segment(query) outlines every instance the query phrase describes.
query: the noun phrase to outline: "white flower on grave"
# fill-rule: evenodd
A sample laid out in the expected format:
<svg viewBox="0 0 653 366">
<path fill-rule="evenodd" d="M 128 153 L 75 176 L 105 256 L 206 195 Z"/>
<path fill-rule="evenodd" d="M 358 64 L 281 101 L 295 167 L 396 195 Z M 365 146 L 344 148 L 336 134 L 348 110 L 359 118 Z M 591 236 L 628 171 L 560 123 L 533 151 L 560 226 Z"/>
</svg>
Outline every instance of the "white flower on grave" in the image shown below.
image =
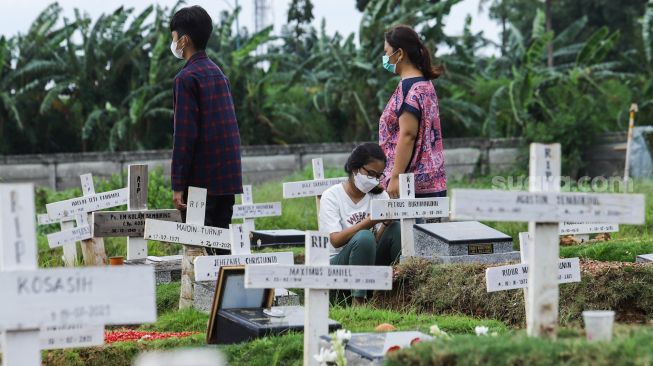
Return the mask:
<svg viewBox="0 0 653 366">
<path fill-rule="evenodd" d="M 336 361 L 336 352 L 330 349 L 322 348 L 320 348 L 320 350 L 319 354 L 315 355 L 314 354 L 314 359 L 320 363 L 321 365 L 325 365 L 328 363 L 332 363 Z"/>
<path fill-rule="evenodd" d="M 344 343 L 348 342 L 351 338 L 351 331 L 349 331 L 345 329 L 340 329 L 336 331 L 336 338 L 340 343 Z"/>
<path fill-rule="evenodd" d="M 449 336 L 445 331 L 441 330 L 437 324 L 435 324 L 430 327 L 430 333 L 436 338 L 449 338 Z"/>
<path fill-rule="evenodd" d="M 475 332 L 477 336 L 484 336 L 488 335 L 489 328 L 485 326 L 476 326 L 475 328 Z"/>
</svg>

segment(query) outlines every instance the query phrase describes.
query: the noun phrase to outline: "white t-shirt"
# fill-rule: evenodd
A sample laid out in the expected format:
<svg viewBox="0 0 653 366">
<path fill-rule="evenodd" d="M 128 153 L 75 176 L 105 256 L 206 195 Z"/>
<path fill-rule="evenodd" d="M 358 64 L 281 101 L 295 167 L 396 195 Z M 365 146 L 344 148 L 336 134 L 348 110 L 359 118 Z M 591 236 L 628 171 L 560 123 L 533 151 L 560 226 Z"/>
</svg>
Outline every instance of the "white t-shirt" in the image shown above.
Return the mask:
<svg viewBox="0 0 653 366">
<path fill-rule="evenodd" d="M 345 182 L 333 186 L 324 191 L 321 197 L 320 203 L 319 222 L 319 228 L 321 232 L 330 234 L 335 232 L 339 232 L 345 229 L 356 225 L 370 216 L 371 200 L 376 199 L 388 199 L 389 197 L 385 191 L 380 194 L 376 195 L 369 193 L 364 196 L 358 203 L 354 203 L 345 191 L 344 186 Z M 342 248 L 335 248 L 331 245 L 331 253 L 334 254 L 339 252 Z M 381 224 L 377 224 L 378 229 Z"/>
</svg>

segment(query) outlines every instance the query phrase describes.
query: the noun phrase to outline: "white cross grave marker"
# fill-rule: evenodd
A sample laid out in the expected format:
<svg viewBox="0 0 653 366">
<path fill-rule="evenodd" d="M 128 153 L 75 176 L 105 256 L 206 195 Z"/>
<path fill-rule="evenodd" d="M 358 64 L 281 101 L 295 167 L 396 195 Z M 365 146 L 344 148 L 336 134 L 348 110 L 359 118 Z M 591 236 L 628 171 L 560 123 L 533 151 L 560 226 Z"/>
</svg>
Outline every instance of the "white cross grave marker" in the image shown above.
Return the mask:
<svg viewBox="0 0 653 366">
<path fill-rule="evenodd" d="M 324 191 L 332 186 L 345 182 L 350 178 L 344 177 L 325 179 L 323 162 L 322 158 L 317 158 L 312 160 L 312 163 L 314 179 L 313 180 L 283 183 L 283 198 L 287 199 L 289 198 L 312 197 L 312 196 L 316 197 L 317 214 L 319 218 L 319 201 L 320 197 Z"/>
<path fill-rule="evenodd" d="M 582 223 L 564 222 L 559 223 L 559 229 L 560 235 L 572 235 L 582 242 L 587 242 L 589 239 L 589 234 L 593 234 L 615 232 L 619 231 L 619 224 L 599 223 Z"/>
<path fill-rule="evenodd" d="M 82 331 L 91 331 L 90 336 L 96 335 L 103 324 L 134 324 L 156 321 L 156 313 L 153 269 L 147 267 L 103 268 L 99 267 L 83 269 L 65 268 L 37 269 L 33 184 L 0 184 L 0 239 L 0 314 L 0 328 L 6 331 L 2 334 L 3 366 L 34 366 L 41 365 L 40 349 L 52 348 L 58 343 L 67 346 L 76 342 L 80 344 L 91 341 L 87 338 L 69 340 L 62 331 L 76 336 Z M 137 277 L 144 281 L 132 281 Z M 49 344 L 42 344 L 45 339 Z"/>
<path fill-rule="evenodd" d="M 371 220 L 392 220 L 401 219 L 401 225 L 402 256 L 406 257 L 415 255 L 414 242 L 414 233 L 413 228 L 417 218 L 424 218 L 445 217 L 449 217 L 449 199 L 446 197 L 422 198 L 415 198 L 414 184 L 414 174 L 411 173 L 407 174 L 400 174 L 399 178 L 400 186 L 400 199 L 376 199 L 371 201 Z"/>
<path fill-rule="evenodd" d="M 230 229 L 205 226 L 205 214 L 207 190 L 203 188 L 189 187 L 188 193 L 186 217 L 186 223 L 180 223 L 149 219 L 145 220 L 144 238 L 165 242 L 183 244 L 182 273 L 181 281 L 180 308 L 190 308 L 193 303 L 194 262 L 196 258 L 203 255 L 202 247 L 230 250 L 235 249 L 236 253 L 249 252 L 249 239 L 245 240 L 242 225 L 230 225 Z"/>
<path fill-rule="evenodd" d="M 91 238 L 90 232 L 86 235 L 79 235 L 88 228 L 87 226 L 76 227 L 73 221 L 66 220 L 62 221 L 58 220 L 53 220 L 46 214 L 38 214 L 37 219 L 39 225 L 49 225 L 59 223 L 60 225 L 60 231 L 53 233 L 47 235 L 49 248 L 55 248 L 61 246 L 63 249 L 63 259 L 65 266 L 73 267 L 77 259 L 77 251 L 76 242 L 79 241 Z"/>
<path fill-rule="evenodd" d="M 568 192 L 560 194 L 560 144 L 531 144 L 530 153 L 530 192 L 489 190 L 457 189 L 453 191 L 452 206 L 452 217 L 456 220 L 472 219 L 494 221 L 529 221 L 529 235 L 532 240 L 532 248 L 528 248 L 528 294 L 527 329 L 530 336 L 555 337 L 557 333 L 559 297 L 558 280 L 559 268 L 559 230 L 558 223 L 564 221 L 579 222 L 608 222 L 634 224 L 642 224 L 644 220 L 644 196 L 640 194 L 601 194 Z"/>
<path fill-rule="evenodd" d="M 83 197 L 75 198 L 63 201 L 46 204 L 46 209 L 49 217 L 53 220 L 75 219 L 79 228 L 87 226 L 90 233 L 89 218 L 92 212 L 108 208 L 123 205 L 128 203 L 128 189 L 124 188 L 96 194 L 91 174 L 80 175 Z M 100 266 L 106 264 L 106 253 L 104 247 L 104 242 L 102 238 L 95 238 L 91 237 L 90 239 L 82 240 L 81 245 L 85 264 Z"/>
<path fill-rule="evenodd" d="M 262 203 L 254 204 L 253 199 L 252 185 L 243 185 L 243 193 L 241 196 L 241 205 L 234 205 L 232 219 L 243 219 L 243 224 L 246 235 L 249 239 L 249 235 L 255 228 L 255 218 L 262 217 L 266 217 L 281 216 L 282 214 L 281 202 Z"/>
<path fill-rule="evenodd" d="M 127 236 L 127 260 L 144 260 L 148 257 L 147 241 L 144 237 L 145 219 L 153 219 L 177 222 L 181 222 L 181 213 L 175 209 L 148 210 L 147 206 L 148 194 L 148 166 L 144 164 L 140 165 L 129 165 L 128 176 L 128 182 L 129 198 L 127 211 L 101 211 L 93 213 L 92 227 L 94 237 L 120 237 Z"/>
<path fill-rule="evenodd" d="M 392 286 L 392 267 L 380 266 L 365 266 L 329 265 L 329 234 L 308 231 L 306 235 L 306 265 L 246 265 L 245 272 L 245 288 L 274 288 L 278 287 L 307 289 L 305 295 L 304 352 L 304 366 L 319 365 L 313 357 L 319 350 L 320 336 L 328 334 L 328 322 L 329 300 L 328 290 L 337 289 L 390 290 Z"/>
</svg>

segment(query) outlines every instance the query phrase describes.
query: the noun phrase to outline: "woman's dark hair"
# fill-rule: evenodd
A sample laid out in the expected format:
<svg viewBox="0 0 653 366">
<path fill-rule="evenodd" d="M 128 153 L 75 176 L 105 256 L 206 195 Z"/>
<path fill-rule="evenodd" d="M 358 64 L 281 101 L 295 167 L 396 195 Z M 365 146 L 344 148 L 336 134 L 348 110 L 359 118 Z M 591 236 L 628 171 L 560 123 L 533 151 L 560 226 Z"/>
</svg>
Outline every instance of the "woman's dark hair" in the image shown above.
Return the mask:
<svg viewBox="0 0 653 366">
<path fill-rule="evenodd" d="M 385 165 L 387 159 L 381 147 L 377 143 L 373 143 L 364 143 L 356 146 L 350 155 L 344 167 L 345 172 L 350 176 L 353 174 L 353 171 L 361 168 L 365 165 L 375 160 L 382 161 Z M 379 187 L 377 187 L 370 191 L 370 193 L 375 194 L 379 194 L 384 191 Z"/>
<path fill-rule="evenodd" d="M 200 6 L 193 6 L 179 9 L 173 16 L 170 22 L 170 32 L 177 31 L 180 37 L 186 35 L 191 39 L 194 47 L 198 50 L 205 50 L 209 39 L 213 30 L 212 20 L 208 13 Z"/>
<path fill-rule="evenodd" d="M 429 80 L 438 78 L 443 72 L 442 66 L 432 64 L 431 53 L 421 40 L 419 36 L 411 27 L 404 25 L 396 25 L 385 33 L 385 39 L 395 52 L 398 49 L 403 49 L 410 60 L 424 75 Z"/>
</svg>

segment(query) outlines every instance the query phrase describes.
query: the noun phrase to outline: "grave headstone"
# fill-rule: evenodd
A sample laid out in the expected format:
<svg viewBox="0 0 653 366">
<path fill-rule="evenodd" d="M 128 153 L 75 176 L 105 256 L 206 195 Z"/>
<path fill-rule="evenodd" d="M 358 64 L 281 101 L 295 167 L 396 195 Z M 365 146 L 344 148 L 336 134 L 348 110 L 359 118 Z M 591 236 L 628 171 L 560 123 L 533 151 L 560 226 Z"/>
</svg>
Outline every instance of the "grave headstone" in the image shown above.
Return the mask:
<svg viewBox="0 0 653 366">
<path fill-rule="evenodd" d="M 136 366 L 222 366 L 227 364 L 224 357 L 217 349 L 198 348 L 193 349 L 187 349 L 164 351 L 152 351 L 144 353 L 138 356 L 134 364 Z"/>
<path fill-rule="evenodd" d="M 89 226 L 90 215 L 95 211 L 122 205 L 127 204 L 128 200 L 128 190 L 125 188 L 96 194 L 91 173 L 80 176 L 83 195 L 83 197 L 75 198 L 63 201 L 46 204 L 46 209 L 49 217 L 53 220 L 76 220 L 78 227 Z M 103 238 L 89 238 L 91 239 L 81 240 L 81 245 L 84 261 L 86 265 L 104 265 L 107 260 Z"/>
<path fill-rule="evenodd" d="M 414 174 L 400 174 L 399 178 L 400 190 L 400 199 L 372 200 L 371 205 L 371 218 L 374 220 L 394 220 L 399 219 L 401 227 L 402 257 L 404 258 L 416 255 L 414 227 L 417 218 L 424 218 L 449 217 L 449 199 L 445 197 L 427 198 L 415 198 L 415 188 Z"/>
<path fill-rule="evenodd" d="M 520 260 L 519 252 L 513 250 L 513 238 L 497 230 L 476 221 L 463 221 L 461 222 L 452 222 L 415 225 L 415 255 L 437 263 L 501 263 Z"/>
<path fill-rule="evenodd" d="M 304 365 L 316 365 L 317 363 L 313 356 L 319 352 L 319 337 L 328 333 L 328 317 L 329 303 L 328 290 L 337 289 L 388 290 L 392 288 L 392 267 L 370 266 L 357 266 L 329 265 L 329 235 L 317 232 L 306 232 L 306 265 L 300 266 L 278 265 L 273 266 L 265 265 L 247 265 L 245 272 L 245 288 L 272 288 L 281 287 L 306 289 L 305 294 L 304 349 Z"/>
<path fill-rule="evenodd" d="M 631 194 L 601 194 L 568 192 L 560 194 L 560 145 L 531 144 L 529 182 L 530 192 L 512 191 L 458 189 L 453 191 L 452 206 L 453 219 L 458 220 L 473 219 L 493 221 L 528 221 L 532 246 L 528 251 L 528 269 L 527 331 L 530 336 L 556 337 L 558 324 L 559 291 L 558 287 L 559 263 L 559 230 L 558 223 L 564 221 L 579 222 L 606 222 L 640 224 L 644 223 L 644 196 Z"/>
</svg>

